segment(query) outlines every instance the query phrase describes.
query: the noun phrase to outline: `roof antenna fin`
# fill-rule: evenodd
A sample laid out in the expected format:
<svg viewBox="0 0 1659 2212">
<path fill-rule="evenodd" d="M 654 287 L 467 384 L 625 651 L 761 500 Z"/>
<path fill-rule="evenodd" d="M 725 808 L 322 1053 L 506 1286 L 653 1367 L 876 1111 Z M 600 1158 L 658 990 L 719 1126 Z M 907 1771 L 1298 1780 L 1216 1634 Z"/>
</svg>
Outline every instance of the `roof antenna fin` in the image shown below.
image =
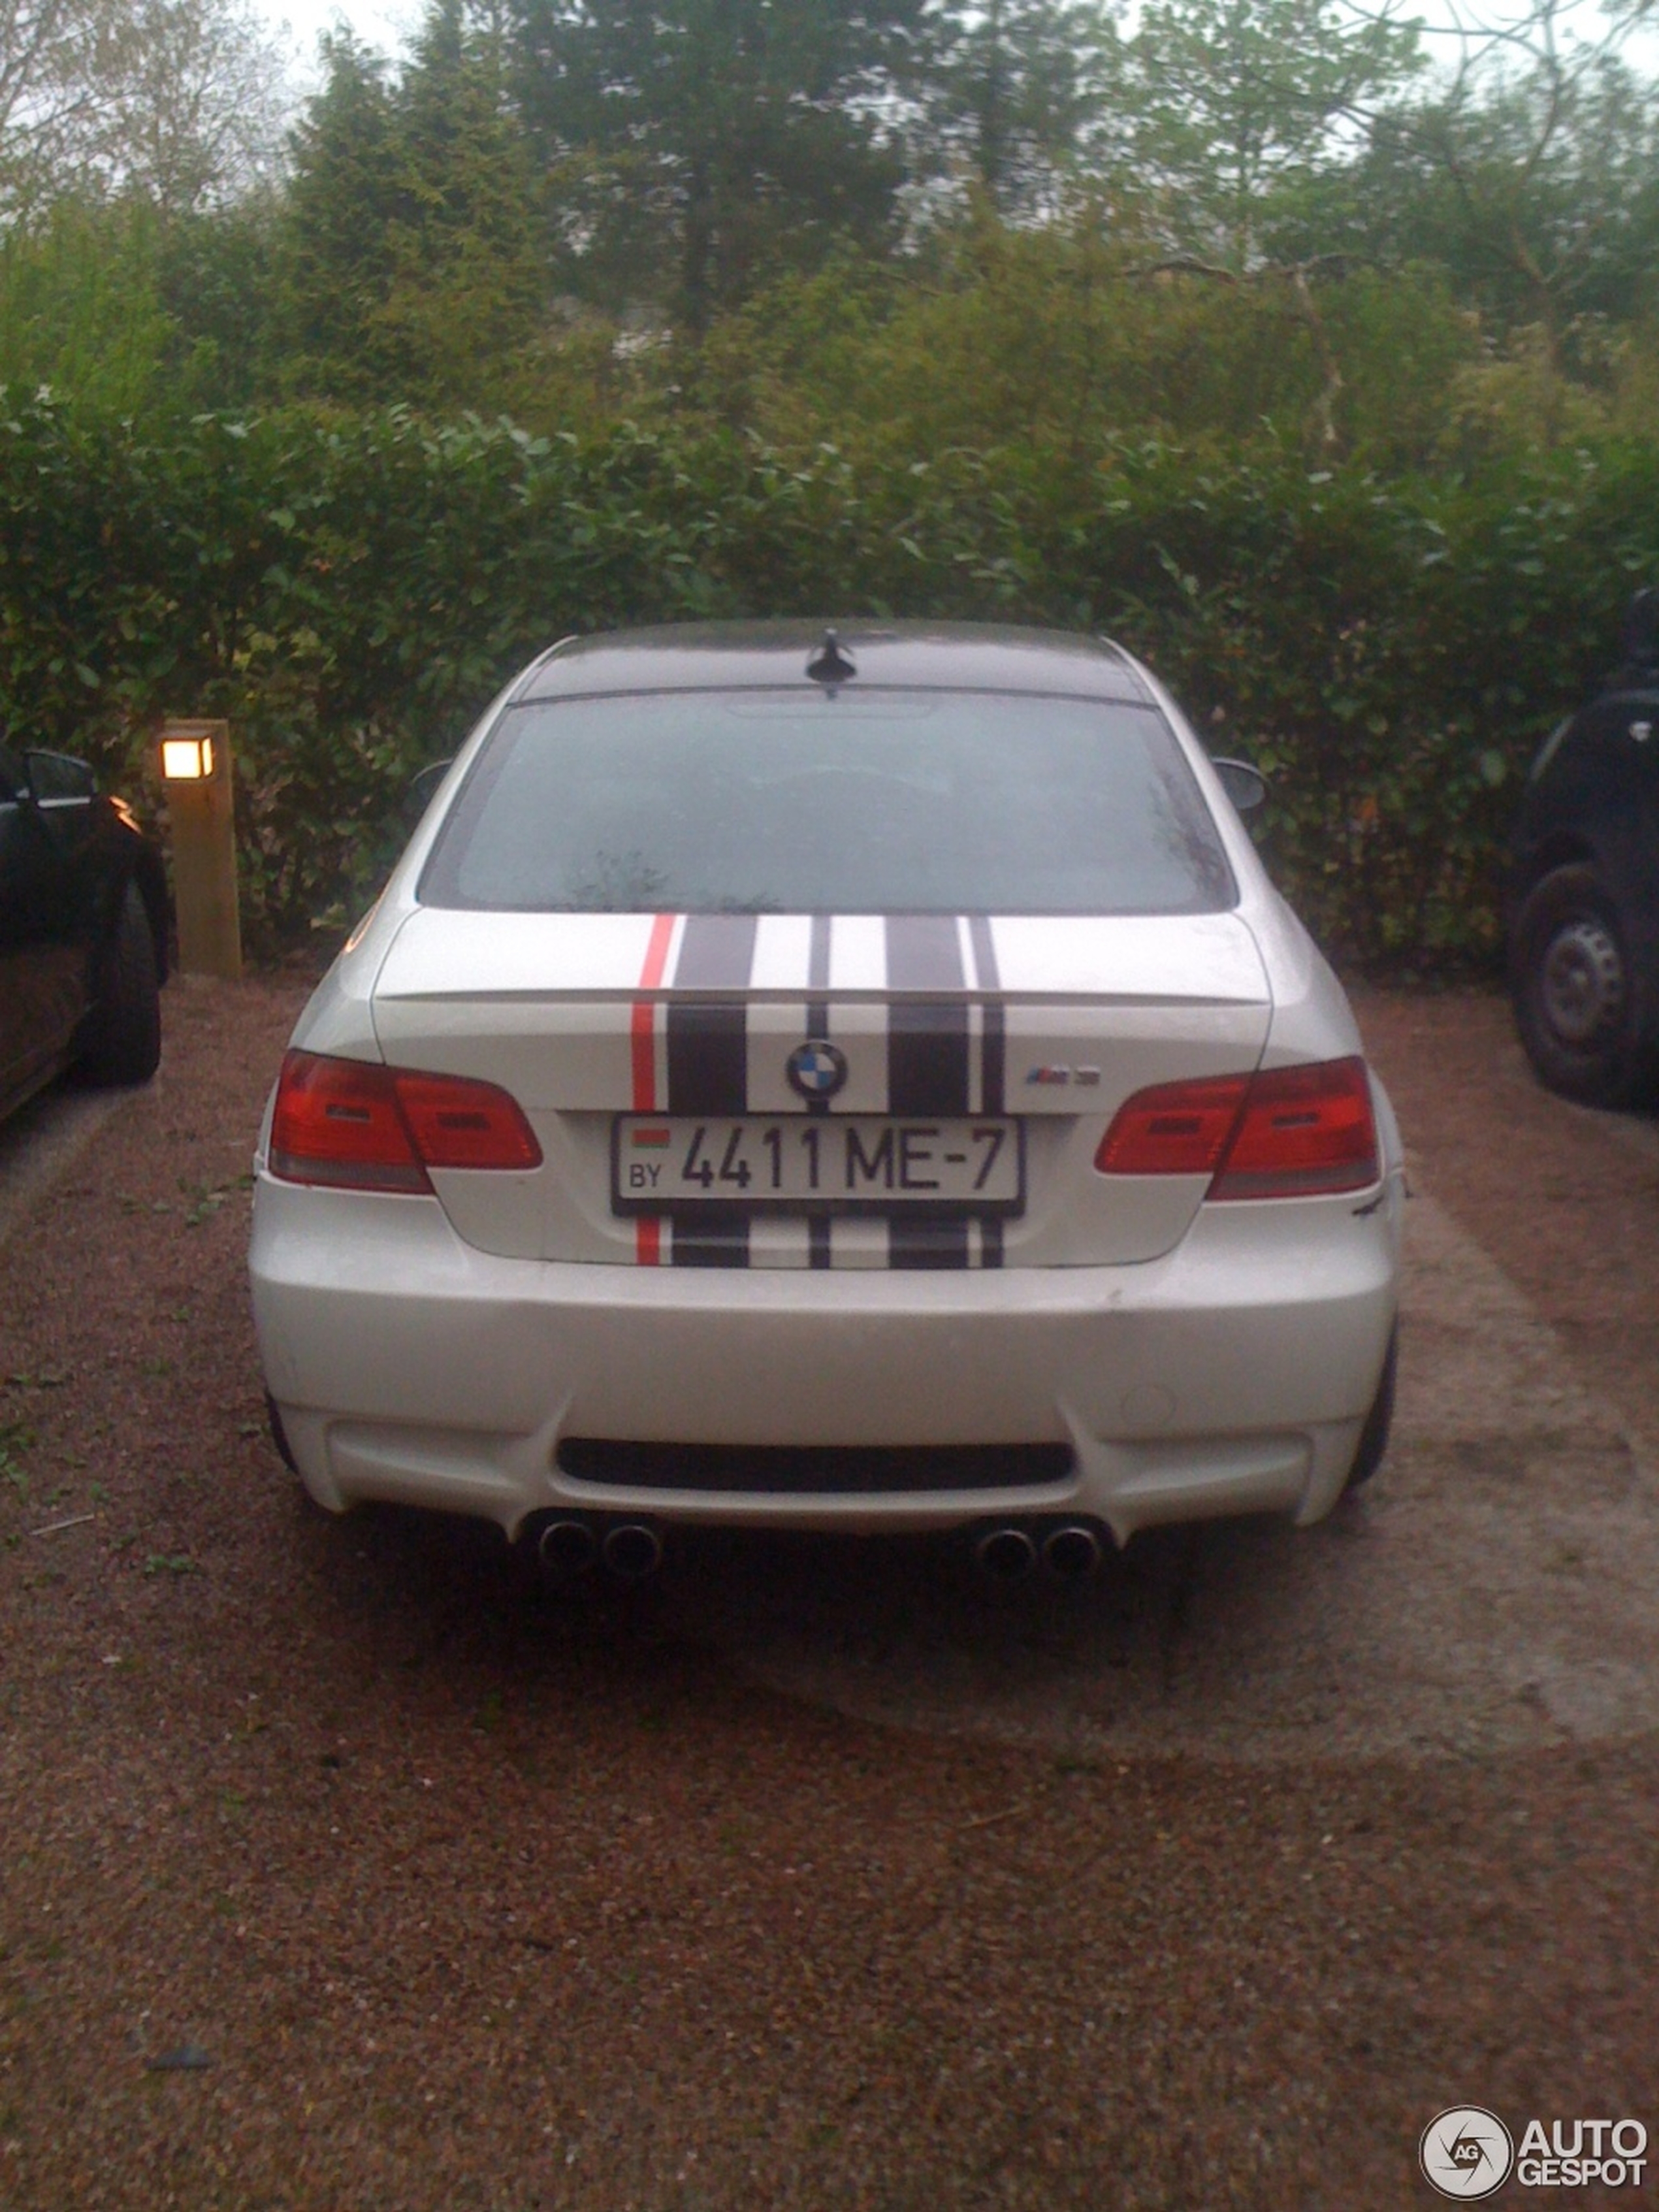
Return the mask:
<svg viewBox="0 0 1659 2212">
<path fill-rule="evenodd" d="M 841 646 L 835 628 L 826 627 L 823 642 L 807 662 L 805 672 L 809 678 L 832 690 L 857 675 L 856 664 Z"/>
</svg>

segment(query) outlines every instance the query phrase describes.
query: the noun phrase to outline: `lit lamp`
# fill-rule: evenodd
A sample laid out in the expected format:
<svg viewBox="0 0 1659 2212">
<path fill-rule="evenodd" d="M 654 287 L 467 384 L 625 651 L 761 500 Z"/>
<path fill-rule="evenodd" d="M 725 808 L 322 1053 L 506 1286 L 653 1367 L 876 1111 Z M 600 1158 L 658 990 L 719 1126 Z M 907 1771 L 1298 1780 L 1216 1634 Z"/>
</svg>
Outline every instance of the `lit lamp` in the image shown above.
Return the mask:
<svg viewBox="0 0 1659 2212">
<path fill-rule="evenodd" d="M 172 720 L 161 725 L 158 755 L 173 829 L 173 858 L 180 971 L 236 979 L 242 972 L 228 728 L 225 721 Z"/>
<path fill-rule="evenodd" d="M 164 737 L 161 742 L 161 772 L 165 781 L 185 782 L 205 780 L 214 774 L 214 747 L 211 735 Z"/>
</svg>

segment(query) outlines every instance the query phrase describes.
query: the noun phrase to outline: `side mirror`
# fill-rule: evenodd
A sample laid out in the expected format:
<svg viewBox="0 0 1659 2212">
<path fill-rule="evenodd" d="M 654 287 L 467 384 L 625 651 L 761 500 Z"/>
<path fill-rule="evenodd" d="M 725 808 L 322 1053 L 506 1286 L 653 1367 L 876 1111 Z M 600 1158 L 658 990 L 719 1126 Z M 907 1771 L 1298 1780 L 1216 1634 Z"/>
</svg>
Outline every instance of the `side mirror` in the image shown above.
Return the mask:
<svg viewBox="0 0 1659 2212">
<path fill-rule="evenodd" d="M 88 801 L 96 795 L 95 773 L 88 763 L 76 757 L 45 750 L 26 750 L 22 759 L 29 793 L 39 805 Z"/>
<path fill-rule="evenodd" d="M 1215 758 L 1212 763 L 1233 804 L 1241 815 L 1249 814 L 1261 806 L 1268 794 L 1266 778 L 1252 764 L 1232 758 Z"/>
</svg>

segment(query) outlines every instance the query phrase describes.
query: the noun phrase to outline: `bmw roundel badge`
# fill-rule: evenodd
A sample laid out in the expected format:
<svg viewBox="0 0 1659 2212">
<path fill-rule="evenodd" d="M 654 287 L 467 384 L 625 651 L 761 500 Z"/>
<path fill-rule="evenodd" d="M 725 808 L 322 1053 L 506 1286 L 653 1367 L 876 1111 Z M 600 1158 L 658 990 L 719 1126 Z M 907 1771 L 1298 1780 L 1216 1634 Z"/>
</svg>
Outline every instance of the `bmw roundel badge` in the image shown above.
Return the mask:
<svg viewBox="0 0 1659 2212">
<path fill-rule="evenodd" d="M 840 1091 L 848 1079 L 848 1069 L 845 1056 L 836 1045 L 821 1039 L 811 1039 L 796 1048 L 788 1057 L 786 1072 L 790 1086 L 807 1102 L 826 1101 Z"/>
</svg>

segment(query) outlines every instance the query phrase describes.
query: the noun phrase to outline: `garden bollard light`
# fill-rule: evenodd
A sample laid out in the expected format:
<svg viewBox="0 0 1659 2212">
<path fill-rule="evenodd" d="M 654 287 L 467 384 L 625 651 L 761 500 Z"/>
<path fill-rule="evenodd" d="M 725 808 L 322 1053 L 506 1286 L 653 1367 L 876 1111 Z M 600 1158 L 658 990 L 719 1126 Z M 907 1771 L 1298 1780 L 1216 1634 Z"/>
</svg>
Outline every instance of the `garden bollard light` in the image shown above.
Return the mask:
<svg viewBox="0 0 1659 2212">
<path fill-rule="evenodd" d="M 228 723 L 222 720 L 165 721 L 160 734 L 159 757 L 173 829 L 173 857 L 180 971 L 240 979 L 242 968 Z"/>
</svg>

